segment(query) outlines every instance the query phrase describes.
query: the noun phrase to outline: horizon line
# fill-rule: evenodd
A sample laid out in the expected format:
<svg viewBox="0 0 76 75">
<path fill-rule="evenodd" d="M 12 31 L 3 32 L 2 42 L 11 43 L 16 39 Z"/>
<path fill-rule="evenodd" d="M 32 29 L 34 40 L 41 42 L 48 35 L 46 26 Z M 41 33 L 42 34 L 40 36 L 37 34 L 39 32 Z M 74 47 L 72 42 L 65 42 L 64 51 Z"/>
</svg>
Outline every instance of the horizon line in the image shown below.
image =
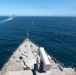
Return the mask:
<svg viewBox="0 0 76 75">
<path fill-rule="evenodd" d="M 64 15 L 57 15 L 59 16 L 55 15 L 16 15 L 18 16 L 14 15 L 17 17 L 21 16 L 24 17 L 76 17 L 76 16 L 71 16 L 73 15 L 67 16 L 69 15 L 62 16 Z M 9 17 L 11 15 L 0 15 L 1 16 L 8 16 Z"/>
</svg>

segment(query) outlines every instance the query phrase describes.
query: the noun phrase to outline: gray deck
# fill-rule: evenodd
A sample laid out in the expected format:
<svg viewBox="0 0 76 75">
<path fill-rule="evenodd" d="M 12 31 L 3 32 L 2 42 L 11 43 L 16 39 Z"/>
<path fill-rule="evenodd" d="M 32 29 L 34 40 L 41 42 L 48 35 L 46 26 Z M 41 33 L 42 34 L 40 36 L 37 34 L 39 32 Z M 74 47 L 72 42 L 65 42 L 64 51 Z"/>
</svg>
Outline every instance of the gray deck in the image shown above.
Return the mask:
<svg viewBox="0 0 76 75">
<path fill-rule="evenodd" d="M 39 58 L 38 50 L 38 46 L 33 43 L 28 39 L 26 39 L 17 49 L 10 58 L 9 60 L 5 65 L 1 73 L 1 75 L 33 75 L 32 69 L 33 71 L 34 67 L 34 64 L 38 63 L 36 62 L 37 58 L 38 56 Z M 48 56 L 50 55 L 47 55 L 49 60 L 50 60 L 51 67 L 50 70 L 45 73 L 42 73 L 36 72 L 36 75 L 76 75 L 76 72 L 71 68 L 63 68 L 62 66 L 63 71 L 60 70 L 59 65 L 57 62 L 56 64 L 54 60 L 52 60 L 52 57 Z M 20 57 L 22 57 L 22 60 L 20 60 Z"/>
</svg>

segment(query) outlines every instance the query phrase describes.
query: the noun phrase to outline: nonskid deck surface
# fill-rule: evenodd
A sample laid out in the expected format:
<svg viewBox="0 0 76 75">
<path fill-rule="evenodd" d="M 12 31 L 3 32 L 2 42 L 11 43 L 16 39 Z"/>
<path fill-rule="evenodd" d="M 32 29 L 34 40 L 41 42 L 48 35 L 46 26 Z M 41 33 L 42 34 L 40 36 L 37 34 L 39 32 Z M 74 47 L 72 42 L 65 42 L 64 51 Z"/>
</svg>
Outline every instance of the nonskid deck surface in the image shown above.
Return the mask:
<svg viewBox="0 0 76 75">
<path fill-rule="evenodd" d="M 17 49 L 13 54 L 5 65 L 1 73 L 1 75 L 76 75 L 76 73 L 73 69 L 69 68 L 65 68 L 61 67 L 59 63 L 58 63 L 47 54 L 47 56 L 50 62 L 51 66 L 50 70 L 42 73 L 38 71 L 35 71 L 34 67 L 35 69 L 35 64 L 37 64 L 37 57 L 39 57 L 38 47 L 39 49 L 39 47 L 33 43 L 28 39 L 26 39 Z"/>
<path fill-rule="evenodd" d="M 26 42 L 25 42 L 19 46 L 19 47 L 16 51 L 16 53 L 15 51 L 10 59 L 9 58 L 8 64 L 6 68 L 7 71 L 19 71 L 24 69 L 24 65 L 28 67 L 28 69 L 32 69 L 34 64 L 36 63 L 36 57 L 38 53 L 37 50 L 38 52 L 38 47 L 36 46 L 32 43 L 30 42 L 32 41 L 26 40 Z M 22 60 L 20 60 L 20 57 L 22 57 Z M 33 49 L 33 47 L 34 47 L 34 48 Z"/>
</svg>

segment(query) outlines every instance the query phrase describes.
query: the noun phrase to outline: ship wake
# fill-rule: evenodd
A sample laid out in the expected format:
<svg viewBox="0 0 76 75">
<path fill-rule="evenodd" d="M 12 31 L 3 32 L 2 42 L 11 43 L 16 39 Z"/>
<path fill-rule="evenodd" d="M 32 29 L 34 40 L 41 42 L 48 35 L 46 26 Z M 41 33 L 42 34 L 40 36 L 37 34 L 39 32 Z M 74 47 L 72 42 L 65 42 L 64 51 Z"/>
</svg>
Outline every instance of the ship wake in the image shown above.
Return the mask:
<svg viewBox="0 0 76 75">
<path fill-rule="evenodd" d="M 1 21 L 0 20 L 0 24 L 13 20 L 13 18 L 8 18 L 6 19 L 5 19 Z"/>
</svg>

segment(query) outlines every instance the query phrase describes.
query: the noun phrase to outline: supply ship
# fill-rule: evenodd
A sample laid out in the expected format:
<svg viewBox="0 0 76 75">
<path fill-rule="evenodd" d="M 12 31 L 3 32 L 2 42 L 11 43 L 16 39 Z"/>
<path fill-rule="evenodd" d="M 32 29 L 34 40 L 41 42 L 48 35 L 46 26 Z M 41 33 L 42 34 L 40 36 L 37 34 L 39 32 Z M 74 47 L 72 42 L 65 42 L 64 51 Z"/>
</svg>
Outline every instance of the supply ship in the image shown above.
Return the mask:
<svg viewBox="0 0 76 75">
<path fill-rule="evenodd" d="M 3 67 L 0 71 L 0 75 L 76 75 L 76 71 L 75 68 L 68 67 L 64 67 L 61 65 L 60 64 L 57 60 L 48 54 L 44 48 L 45 47 L 40 47 L 32 42 L 29 38 L 27 37 L 22 43 L 13 53 L 6 63 L 5 63 Z M 28 32 L 27 31 L 27 36 L 28 36 Z"/>
<path fill-rule="evenodd" d="M 11 17 L 10 15 L 9 18 L 14 19 L 15 19 L 15 15 L 13 13 Z"/>
</svg>

